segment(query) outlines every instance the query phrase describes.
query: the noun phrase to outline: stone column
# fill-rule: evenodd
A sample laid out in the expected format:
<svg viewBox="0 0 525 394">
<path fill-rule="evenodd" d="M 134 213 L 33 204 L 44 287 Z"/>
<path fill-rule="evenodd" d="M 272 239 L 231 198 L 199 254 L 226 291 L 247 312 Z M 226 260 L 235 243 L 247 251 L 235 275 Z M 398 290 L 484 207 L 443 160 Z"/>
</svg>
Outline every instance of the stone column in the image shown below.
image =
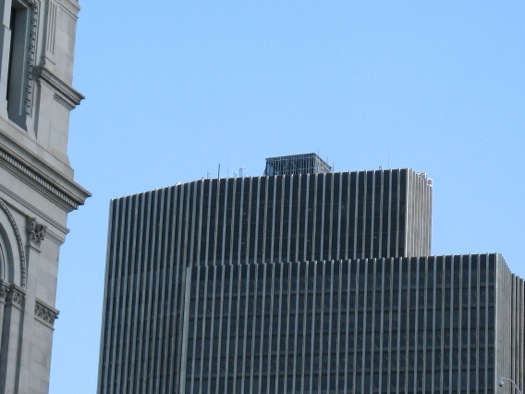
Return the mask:
<svg viewBox="0 0 525 394">
<path fill-rule="evenodd" d="M 9 286 L 7 283 L 0 279 L 0 345 L 1 347 L 1 342 L 3 326 L 4 316 L 4 312 L 5 304 L 9 290 Z M 2 351 L 2 348 L 0 348 L 0 355 Z M 0 358 L 1 360 L 1 355 Z"/>
<path fill-rule="evenodd" d="M 8 287 L 3 287 L 8 289 L 3 310 L 3 326 L 6 330 L 2 332 L 0 350 L 0 393 L 18 393 L 18 377 L 20 370 L 20 359 L 21 343 L 20 338 L 24 321 L 23 317 L 25 301 L 25 291 L 21 288 L 13 284 Z"/>
</svg>

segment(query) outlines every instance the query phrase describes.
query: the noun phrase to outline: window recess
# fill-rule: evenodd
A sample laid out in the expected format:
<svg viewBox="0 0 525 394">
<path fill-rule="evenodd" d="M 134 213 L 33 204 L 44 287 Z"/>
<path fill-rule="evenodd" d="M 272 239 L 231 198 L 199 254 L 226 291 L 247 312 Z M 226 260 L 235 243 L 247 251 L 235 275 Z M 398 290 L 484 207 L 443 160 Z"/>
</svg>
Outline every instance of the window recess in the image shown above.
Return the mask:
<svg viewBox="0 0 525 394">
<path fill-rule="evenodd" d="M 32 33 L 32 23 L 33 9 L 26 4 L 17 0 L 13 0 L 11 8 L 10 21 L 9 25 L 10 37 L 9 57 L 7 75 L 7 88 L 6 93 L 7 107 L 9 119 L 26 130 L 26 120 L 29 108 L 30 84 L 31 72 L 30 68 L 34 55 L 34 48 L 31 50 L 33 40 Z"/>
</svg>

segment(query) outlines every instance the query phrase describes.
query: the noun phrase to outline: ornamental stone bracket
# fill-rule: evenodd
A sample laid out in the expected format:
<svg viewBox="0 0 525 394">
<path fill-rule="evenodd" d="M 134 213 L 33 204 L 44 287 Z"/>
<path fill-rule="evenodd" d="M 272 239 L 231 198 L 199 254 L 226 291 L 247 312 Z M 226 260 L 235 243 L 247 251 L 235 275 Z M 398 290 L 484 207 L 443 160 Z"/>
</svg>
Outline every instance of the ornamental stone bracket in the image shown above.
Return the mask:
<svg viewBox="0 0 525 394">
<path fill-rule="evenodd" d="M 27 227 L 28 237 L 30 242 L 30 246 L 36 247 L 38 249 L 45 238 L 46 237 L 47 227 L 43 225 L 38 223 L 35 218 L 29 218 Z"/>
<path fill-rule="evenodd" d="M 14 306 L 19 309 L 22 310 L 24 309 L 25 301 L 25 291 L 17 286 L 13 284 L 12 286 L 11 284 L 11 290 L 9 294 L 8 295 L 6 304 Z"/>
<path fill-rule="evenodd" d="M 7 306 L 13 306 L 20 310 L 23 310 L 25 305 L 25 291 L 21 288 L 14 284 L 10 284 L 0 279 L 0 302 L 3 303 Z"/>
<path fill-rule="evenodd" d="M 47 326 L 52 329 L 54 328 L 54 322 L 58 317 L 59 311 L 55 309 L 41 301 L 37 299 L 35 305 L 35 319 L 39 321 Z"/>
<path fill-rule="evenodd" d="M 7 296 L 9 292 L 10 288 L 9 284 L 5 282 L 2 280 L 0 280 L 0 303 L 5 303 L 7 299 Z"/>
</svg>

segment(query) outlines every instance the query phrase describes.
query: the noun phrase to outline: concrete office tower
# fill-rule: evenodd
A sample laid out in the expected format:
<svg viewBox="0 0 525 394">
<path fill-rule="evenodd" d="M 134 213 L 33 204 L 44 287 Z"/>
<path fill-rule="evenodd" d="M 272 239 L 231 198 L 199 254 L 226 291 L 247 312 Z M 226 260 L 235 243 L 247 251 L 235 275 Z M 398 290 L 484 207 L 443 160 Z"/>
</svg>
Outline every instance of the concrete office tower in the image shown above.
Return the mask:
<svg viewBox="0 0 525 394">
<path fill-rule="evenodd" d="M 98 393 L 497 393 L 499 376 L 511 377 L 523 388 L 525 349 L 525 283 L 510 272 L 502 257 L 494 253 L 453 256 L 430 256 L 431 183 L 425 175 L 409 170 L 381 170 L 377 171 L 333 173 L 329 171 L 288 175 L 202 180 L 113 200 L 111 206 Z M 290 167 L 285 158 L 276 158 L 282 170 Z"/>
<path fill-rule="evenodd" d="M 407 169 L 333 173 L 328 172 L 279 176 L 245 177 L 225 179 L 205 179 L 114 200 L 111 206 L 98 393 L 179 393 L 179 384 L 186 382 L 185 354 L 187 333 L 183 328 L 188 315 L 184 312 L 189 288 L 187 277 L 189 268 L 230 265 L 239 266 L 296 262 L 422 256 L 430 254 L 431 211 L 431 184 L 426 176 Z M 208 309 L 209 319 L 220 310 Z M 210 279 L 209 286 L 220 282 Z"/>
<path fill-rule="evenodd" d="M 501 390 L 497 387 L 500 376 L 511 376 L 523 388 L 525 294 L 524 281 L 511 274 L 501 256 L 494 254 L 416 257 L 238 265 L 231 264 L 194 267 L 187 270 L 180 391 L 186 393 L 480 393 L 513 392 L 510 384 Z"/>
<path fill-rule="evenodd" d="M 66 226 L 67 214 L 84 202 L 89 193 L 74 182 L 72 169 L 69 163 L 67 150 L 69 113 L 82 99 L 82 95 L 71 87 L 76 23 L 79 8 L 77 0 L 1 0 L 0 5 L 0 277 L 0 393 L 48 393 L 53 326 L 58 313 L 55 303 L 59 249 L 68 231 Z"/>
</svg>

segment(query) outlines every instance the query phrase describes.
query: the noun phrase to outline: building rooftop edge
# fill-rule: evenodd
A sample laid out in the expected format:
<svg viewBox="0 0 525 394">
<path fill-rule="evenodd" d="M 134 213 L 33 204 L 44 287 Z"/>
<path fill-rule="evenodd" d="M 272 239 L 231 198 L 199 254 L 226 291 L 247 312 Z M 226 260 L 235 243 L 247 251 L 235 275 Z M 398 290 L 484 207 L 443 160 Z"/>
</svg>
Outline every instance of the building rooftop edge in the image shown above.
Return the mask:
<svg viewBox="0 0 525 394">
<path fill-rule="evenodd" d="M 432 184 L 432 180 L 428 177 L 426 172 L 415 171 L 414 168 L 406 167 L 404 168 L 376 169 L 366 170 L 362 170 L 340 171 L 324 173 L 312 174 L 277 175 L 255 175 L 239 176 L 213 177 L 190 180 L 191 181 L 178 182 L 174 184 L 155 188 L 112 198 L 109 200 L 111 201 L 128 198 L 141 195 L 143 194 L 155 192 L 175 187 L 197 182 L 217 180 L 229 180 L 245 178 L 259 178 L 282 177 L 307 176 L 322 176 L 339 174 L 350 173 L 384 172 L 397 171 L 401 171 L 405 170 L 413 172 L 415 174 L 419 175 L 428 181 L 430 187 Z"/>
</svg>

